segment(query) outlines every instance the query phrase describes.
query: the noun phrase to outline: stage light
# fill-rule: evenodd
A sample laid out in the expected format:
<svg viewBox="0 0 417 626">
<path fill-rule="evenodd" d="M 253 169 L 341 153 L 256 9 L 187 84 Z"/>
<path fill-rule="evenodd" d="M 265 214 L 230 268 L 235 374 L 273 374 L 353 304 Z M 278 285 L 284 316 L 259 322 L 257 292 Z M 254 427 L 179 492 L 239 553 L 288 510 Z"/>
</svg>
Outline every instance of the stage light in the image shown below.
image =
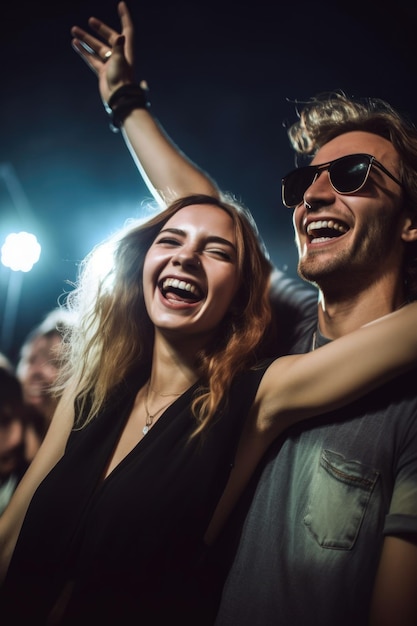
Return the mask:
<svg viewBox="0 0 417 626">
<path fill-rule="evenodd" d="M 1 261 L 3 265 L 14 271 L 30 272 L 34 264 L 38 262 L 41 252 L 41 247 L 35 235 L 22 231 L 18 233 L 12 233 L 7 236 L 1 250 Z"/>
</svg>

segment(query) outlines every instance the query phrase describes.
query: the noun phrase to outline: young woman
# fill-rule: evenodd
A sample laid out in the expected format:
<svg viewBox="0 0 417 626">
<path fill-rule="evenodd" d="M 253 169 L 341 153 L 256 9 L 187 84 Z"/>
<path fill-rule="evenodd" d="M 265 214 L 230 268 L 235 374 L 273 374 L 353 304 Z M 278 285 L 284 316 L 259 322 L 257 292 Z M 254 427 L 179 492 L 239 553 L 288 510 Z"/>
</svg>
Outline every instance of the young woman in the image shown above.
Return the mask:
<svg viewBox="0 0 417 626">
<path fill-rule="evenodd" d="M 412 304 L 383 319 L 306 355 L 291 356 L 260 363 L 256 354 L 269 320 L 269 264 L 249 214 L 234 203 L 199 195 L 180 199 L 145 224 L 130 227 L 116 243 L 112 270 L 95 282 L 93 270 L 94 258 L 87 259 L 71 301 L 79 316 L 79 325 L 71 331 L 68 360 L 71 376 L 43 444 L 0 521 L 2 572 L 8 571 L 3 584 L 0 608 L 3 624 L 71 624 L 91 618 L 102 624 L 212 623 L 217 605 L 218 579 L 209 567 L 206 554 L 268 445 L 290 425 L 348 402 L 410 367 L 417 356 L 416 306 Z M 355 368 L 344 368 L 349 360 L 355 359 Z"/>
</svg>

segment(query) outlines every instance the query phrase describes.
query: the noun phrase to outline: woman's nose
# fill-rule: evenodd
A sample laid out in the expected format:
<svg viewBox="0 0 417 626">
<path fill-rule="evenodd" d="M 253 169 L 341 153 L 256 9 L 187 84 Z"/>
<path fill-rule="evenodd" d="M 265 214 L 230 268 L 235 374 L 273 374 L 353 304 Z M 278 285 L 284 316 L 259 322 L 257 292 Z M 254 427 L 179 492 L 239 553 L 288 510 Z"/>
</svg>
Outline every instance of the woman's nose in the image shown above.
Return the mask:
<svg viewBox="0 0 417 626">
<path fill-rule="evenodd" d="M 196 250 L 189 248 L 183 248 L 178 251 L 172 259 L 172 263 L 175 265 L 181 265 L 182 267 L 186 267 L 197 268 L 201 266 L 201 263 L 198 252 Z"/>
</svg>

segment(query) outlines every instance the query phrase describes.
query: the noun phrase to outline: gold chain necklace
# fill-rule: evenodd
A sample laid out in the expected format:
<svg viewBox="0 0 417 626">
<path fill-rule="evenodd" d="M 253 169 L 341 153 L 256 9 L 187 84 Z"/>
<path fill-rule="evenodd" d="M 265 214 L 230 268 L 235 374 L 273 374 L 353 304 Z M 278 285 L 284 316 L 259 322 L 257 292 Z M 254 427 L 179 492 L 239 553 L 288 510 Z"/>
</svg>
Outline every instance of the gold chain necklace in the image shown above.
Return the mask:
<svg viewBox="0 0 417 626">
<path fill-rule="evenodd" d="M 146 393 L 144 399 L 144 406 L 146 414 L 145 421 L 145 425 L 142 430 L 143 434 L 146 435 L 149 431 L 152 426 L 154 420 L 156 416 L 164 411 L 169 405 L 173 403 L 173 400 L 170 400 L 167 404 L 163 406 L 152 414 L 150 412 L 148 406 L 148 399 L 150 387 L 150 382 L 148 382 L 146 388 Z M 162 397 L 178 397 L 184 392 L 181 392 L 177 394 L 156 394 Z"/>
<path fill-rule="evenodd" d="M 180 393 L 160 393 L 150 387 L 150 382 L 149 385 L 149 390 L 153 392 L 154 394 L 159 396 L 162 397 L 177 397 L 183 394 L 182 390 Z"/>
</svg>

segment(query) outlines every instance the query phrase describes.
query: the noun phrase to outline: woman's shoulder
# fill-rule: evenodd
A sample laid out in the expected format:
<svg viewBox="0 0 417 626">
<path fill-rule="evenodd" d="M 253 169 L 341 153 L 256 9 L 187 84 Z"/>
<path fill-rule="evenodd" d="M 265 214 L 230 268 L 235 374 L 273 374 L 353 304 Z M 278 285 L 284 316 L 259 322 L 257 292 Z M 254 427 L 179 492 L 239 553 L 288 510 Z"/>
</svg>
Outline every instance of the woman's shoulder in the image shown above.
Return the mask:
<svg viewBox="0 0 417 626">
<path fill-rule="evenodd" d="M 235 396 L 238 395 L 247 400 L 249 396 L 255 396 L 260 383 L 265 373 L 271 364 L 276 359 L 272 358 L 265 358 L 256 363 L 254 366 L 237 374 L 233 380 L 231 387 L 231 394 Z"/>
</svg>

